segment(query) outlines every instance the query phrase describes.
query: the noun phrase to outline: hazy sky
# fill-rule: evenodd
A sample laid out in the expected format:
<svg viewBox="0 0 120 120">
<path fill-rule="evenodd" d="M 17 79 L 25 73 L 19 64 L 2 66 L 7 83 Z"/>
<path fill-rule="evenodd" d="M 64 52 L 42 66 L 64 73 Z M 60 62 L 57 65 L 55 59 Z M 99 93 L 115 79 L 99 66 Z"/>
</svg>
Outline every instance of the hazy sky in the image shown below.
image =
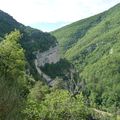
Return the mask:
<svg viewBox="0 0 120 120">
<path fill-rule="evenodd" d="M 30 25 L 30 26 L 38 28 L 44 31 L 48 31 L 53 30 L 57 28 L 75 21 L 79 20 L 104 11 L 109 8 L 120 2 L 120 0 L 0 0 L 0 9 L 8 13 L 13 16 L 16 20 L 26 25 Z"/>
</svg>

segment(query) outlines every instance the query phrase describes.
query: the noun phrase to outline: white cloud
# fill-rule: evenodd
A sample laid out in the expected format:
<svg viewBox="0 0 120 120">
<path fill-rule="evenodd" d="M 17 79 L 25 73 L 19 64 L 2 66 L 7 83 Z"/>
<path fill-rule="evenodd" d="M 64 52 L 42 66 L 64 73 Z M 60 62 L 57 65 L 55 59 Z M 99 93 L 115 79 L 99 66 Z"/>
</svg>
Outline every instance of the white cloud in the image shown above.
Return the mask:
<svg viewBox="0 0 120 120">
<path fill-rule="evenodd" d="M 35 23 L 41 23 L 45 22 L 49 23 L 64 22 L 71 22 L 87 17 L 98 13 L 103 11 L 120 2 L 120 0 L 0 0 L 0 9 L 10 14 L 16 19 L 20 22 L 24 24 L 29 25 Z"/>
</svg>

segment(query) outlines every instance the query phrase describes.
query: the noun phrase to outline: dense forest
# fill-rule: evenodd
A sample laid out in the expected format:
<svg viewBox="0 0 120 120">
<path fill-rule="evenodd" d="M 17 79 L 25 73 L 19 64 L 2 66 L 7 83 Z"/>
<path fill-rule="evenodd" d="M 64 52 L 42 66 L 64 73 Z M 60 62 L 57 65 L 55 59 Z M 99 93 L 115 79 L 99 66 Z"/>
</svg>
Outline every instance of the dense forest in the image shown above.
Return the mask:
<svg viewBox="0 0 120 120">
<path fill-rule="evenodd" d="M 83 20 L 78 21 L 55 31 L 51 33 L 46 33 L 28 26 L 25 26 L 18 22 L 12 17 L 8 14 L 0 10 L 0 120 L 120 120 L 120 56 L 119 54 L 120 50 L 119 46 L 120 42 L 120 18 L 120 4 L 119 4 L 109 10 L 102 13 Z M 47 63 L 43 66 L 39 67 L 44 73 L 52 78 L 54 82 L 53 86 L 49 86 L 38 72 L 35 67 L 34 61 L 36 58 L 35 53 L 38 51 L 43 52 L 56 45 L 60 45 L 61 53 L 62 55 L 60 61 L 51 64 Z"/>
</svg>

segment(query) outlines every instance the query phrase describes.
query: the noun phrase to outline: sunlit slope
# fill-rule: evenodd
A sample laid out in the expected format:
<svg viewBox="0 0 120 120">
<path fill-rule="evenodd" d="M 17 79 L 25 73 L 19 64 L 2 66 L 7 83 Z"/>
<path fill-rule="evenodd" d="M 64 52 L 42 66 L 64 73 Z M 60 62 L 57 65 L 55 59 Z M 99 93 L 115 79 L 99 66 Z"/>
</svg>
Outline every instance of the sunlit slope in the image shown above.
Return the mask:
<svg viewBox="0 0 120 120">
<path fill-rule="evenodd" d="M 105 18 L 106 14 L 105 13 L 101 13 L 103 14 L 96 15 L 89 18 L 78 21 L 64 27 L 52 32 L 51 34 L 53 34 L 57 39 L 63 51 L 65 51 L 69 49 L 70 48 L 82 38 L 83 38 L 88 31 L 92 28 L 96 26 L 98 24 Z"/>
<path fill-rule="evenodd" d="M 91 97 L 93 97 L 92 100 L 93 100 L 99 105 L 103 105 L 103 104 L 107 107 L 119 106 L 117 107 L 120 108 L 119 100 L 120 98 L 119 91 L 120 93 L 120 39 L 120 4 L 116 5 L 116 6 L 105 12 L 89 18 L 84 20 L 79 21 L 72 24 L 64 27 L 53 32 L 52 33 L 57 39 L 61 46 L 61 49 L 64 51 L 63 54 L 68 60 L 72 61 L 79 71 L 82 80 L 85 80 L 88 91 L 92 91 Z"/>
</svg>

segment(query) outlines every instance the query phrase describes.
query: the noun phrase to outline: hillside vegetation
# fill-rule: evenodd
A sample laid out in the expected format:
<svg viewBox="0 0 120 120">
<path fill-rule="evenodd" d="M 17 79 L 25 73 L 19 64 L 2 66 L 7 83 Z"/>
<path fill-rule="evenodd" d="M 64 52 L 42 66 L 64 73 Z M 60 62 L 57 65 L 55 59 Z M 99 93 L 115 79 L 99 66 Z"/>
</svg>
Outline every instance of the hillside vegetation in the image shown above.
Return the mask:
<svg viewBox="0 0 120 120">
<path fill-rule="evenodd" d="M 99 107 L 105 110 L 112 111 L 119 111 L 120 109 L 120 56 L 120 18 L 120 4 L 119 4 L 105 12 L 91 17 L 83 20 L 78 21 L 62 28 L 50 33 L 56 37 L 60 45 L 63 52 L 63 56 L 72 62 L 76 67 L 79 71 L 80 76 L 83 81 L 85 81 L 85 84 L 86 88 L 84 91 L 90 101 L 88 102 L 94 106 Z"/>
<path fill-rule="evenodd" d="M 2 11 L 0 11 L 0 120 L 54 120 L 59 119 L 57 120 L 66 119 L 72 120 L 75 119 L 80 119 L 78 118 L 85 120 L 89 115 L 90 114 L 87 107 L 84 102 L 84 99 L 82 93 L 76 96 L 77 99 L 71 97 L 70 92 L 69 94 L 68 90 L 62 90 L 59 86 L 59 90 L 56 86 L 52 88 L 51 88 L 41 82 L 39 82 L 43 80 L 39 77 L 35 77 L 37 76 L 36 70 L 34 67 L 34 61 L 35 57 L 33 52 L 38 51 L 42 52 L 47 50 L 51 47 L 55 46 L 57 43 L 56 39 L 48 33 L 44 33 L 41 31 L 28 27 L 25 26 L 19 23 L 10 16 Z M 50 65 L 54 67 L 52 71 L 54 72 L 57 66 L 58 65 Z M 58 63 L 59 67 L 60 67 L 64 66 L 62 62 Z M 64 62 L 64 65 L 69 66 L 68 65 L 68 62 Z M 61 73 L 62 75 L 62 70 L 66 69 L 65 66 L 64 67 L 65 68 L 61 68 Z M 59 72 L 55 72 L 57 73 L 52 77 L 56 77 L 56 75 L 60 73 Z M 33 70 L 30 73 L 29 70 Z M 13 29 L 18 29 L 16 30 Z"/>
<path fill-rule="evenodd" d="M 15 30 L 16 31 L 12 32 L 4 37 L 4 38 L 0 43 L 0 120 L 63 120 L 61 119 L 68 120 L 75 120 L 73 119 L 80 120 L 78 119 L 86 120 L 90 114 L 90 113 L 87 107 L 84 102 L 84 99 L 82 93 L 75 96 L 77 97 L 71 97 L 71 96 L 68 90 L 54 88 L 51 88 L 39 81 L 35 81 L 30 75 L 26 73 L 26 68 L 25 68 L 27 61 L 26 62 L 24 51 L 22 47 L 19 42 L 21 36 L 20 32 Z"/>
<path fill-rule="evenodd" d="M 120 116 L 120 53 L 120 26 L 119 28 L 120 22 L 120 3 L 118 5 L 107 11 L 98 15 L 79 21 L 58 30 L 50 34 L 25 26 L 18 22 L 8 14 L 0 10 L 0 120 L 119 120 Z M 38 76 L 37 71 L 34 65 L 35 55 L 34 53 L 37 51 L 43 52 L 56 45 L 59 42 L 64 58 L 54 64 L 47 64 L 43 67 L 41 67 L 41 70 L 54 79 L 53 83 L 54 83 L 51 87 L 46 84 L 45 80 Z M 56 40 L 57 37 L 58 42 Z"/>
<path fill-rule="evenodd" d="M 48 33 L 45 33 L 39 30 L 35 29 L 32 28 L 28 26 L 24 26 L 24 25 L 16 21 L 13 17 L 6 13 L 0 10 L 0 41 L 1 41 L 3 37 L 4 39 L 4 35 L 9 33 L 15 29 L 19 30 L 21 33 L 22 34 L 20 42 L 21 46 L 25 49 L 25 55 L 29 64 L 28 66 L 30 71 L 30 73 L 32 73 L 36 79 L 39 79 L 38 76 L 37 72 L 34 66 L 34 62 L 35 56 L 33 53 L 36 51 L 38 51 L 42 52 L 47 50 L 51 47 L 56 46 L 57 43 L 56 38 Z"/>
</svg>

